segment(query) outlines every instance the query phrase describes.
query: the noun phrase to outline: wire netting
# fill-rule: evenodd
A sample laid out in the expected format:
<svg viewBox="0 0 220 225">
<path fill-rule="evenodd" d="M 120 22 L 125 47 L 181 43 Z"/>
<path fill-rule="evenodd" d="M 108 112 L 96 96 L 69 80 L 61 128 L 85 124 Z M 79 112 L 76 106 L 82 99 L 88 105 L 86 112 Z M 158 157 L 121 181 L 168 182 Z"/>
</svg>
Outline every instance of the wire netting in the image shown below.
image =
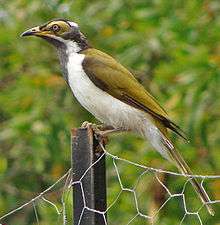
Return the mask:
<svg viewBox="0 0 220 225">
<path fill-rule="evenodd" d="M 158 218 L 166 219 L 166 215 L 163 211 L 171 210 L 177 207 L 179 212 L 176 220 L 176 224 L 207 224 L 203 216 L 205 208 L 205 204 L 213 204 L 211 205 L 220 204 L 220 199 L 212 199 L 208 202 L 204 204 L 198 198 L 198 197 L 191 187 L 190 181 L 193 177 L 198 179 L 203 187 L 206 181 L 220 180 L 220 175 L 211 176 L 207 175 L 185 175 L 170 171 L 145 166 L 117 156 L 112 154 L 105 149 L 101 142 L 100 145 L 103 151 L 103 152 L 99 159 L 89 166 L 80 179 L 76 181 L 72 181 L 72 174 L 74 171 L 70 169 L 52 185 L 38 195 L 22 205 L 17 207 L 4 215 L 0 216 L 0 222 L 18 212 L 29 206 L 32 206 L 36 221 L 36 224 L 40 224 L 40 220 L 37 206 L 43 202 L 53 208 L 59 218 L 61 218 L 62 224 L 65 225 L 72 219 L 67 217 L 66 204 L 69 200 L 72 187 L 79 185 L 81 189 L 84 206 L 82 210 L 78 225 L 81 225 L 81 220 L 86 210 L 103 215 L 103 224 L 107 225 L 119 223 L 124 225 L 133 224 L 162 224 Z M 112 166 L 110 170 L 110 179 L 114 178 L 118 185 L 118 189 L 113 192 L 109 186 L 108 188 L 108 205 L 106 211 L 100 211 L 94 208 L 91 208 L 86 205 L 83 183 L 82 181 L 90 169 L 105 156 L 108 161 Z M 62 190 L 59 196 L 60 202 L 47 199 L 47 195 L 55 190 L 60 184 L 63 184 L 61 188 Z M 125 166 L 130 166 L 134 167 L 136 171 L 135 175 L 135 179 L 123 174 L 125 170 Z M 170 177 L 170 179 L 175 179 L 180 191 L 176 193 L 166 180 L 165 177 Z M 119 215 L 122 214 L 127 215 L 120 217 L 124 220 L 114 221 L 111 220 L 111 214 L 117 211 Z M 157 206 L 150 204 L 153 198 L 155 201 L 161 203 Z M 122 200 L 128 203 L 125 207 L 121 207 Z M 146 188 L 150 186 L 155 190 L 153 192 Z M 186 192 L 190 192 L 190 196 L 188 197 Z M 108 222 L 106 219 L 106 214 L 108 214 Z M 197 204 L 192 204 L 195 200 Z M 132 183 L 128 181 L 132 179 Z M 172 202 L 171 206 L 168 205 Z M 192 221 L 189 223 L 188 220 Z"/>
</svg>

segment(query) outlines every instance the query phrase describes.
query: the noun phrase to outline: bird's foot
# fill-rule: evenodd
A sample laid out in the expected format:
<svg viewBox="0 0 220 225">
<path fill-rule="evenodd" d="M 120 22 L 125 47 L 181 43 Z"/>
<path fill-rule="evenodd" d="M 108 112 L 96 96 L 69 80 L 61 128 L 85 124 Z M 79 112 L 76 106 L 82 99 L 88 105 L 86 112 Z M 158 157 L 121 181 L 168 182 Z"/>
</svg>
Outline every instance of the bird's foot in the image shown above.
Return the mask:
<svg viewBox="0 0 220 225">
<path fill-rule="evenodd" d="M 99 124 L 99 125 L 86 121 L 84 121 L 81 126 L 81 128 L 86 128 L 90 127 L 93 130 L 95 138 L 99 141 L 101 141 L 102 140 L 104 136 L 102 132 L 103 132 L 110 129 L 110 128 L 102 124 Z"/>
<path fill-rule="evenodd" d="M 86 121 L 82 123 L 81 128 L 88 128 L 88 127 L 92 129 L 94 133 L 94 136 L 98 143 L 102 145 L 98 145 L 95 149 L 95 153 L 98 155 L 102 154 L 103 152 L 103 148 L 101 147 L 108 143 L 108 137 L 103 135 L 103 131 L 104 133 L 105 131 L 110 129 L 113 127 L 106 126 L 102 124 L 99 125 Z"/>
<path fill-rule="evenodd" d="M 93 129 L 93 131 L 98 133 L 99 131 L 101 136 L 101 134 L 105 135 L 105 131 L 107 134 L 110 130 L 111 131 L 115 130 L 114 127 L 107 125 L 101 124 L 97 124 L 99 125 L 86 121 L 84 121 L 81 126 L 81 128 L 85 128 L 89 127 Z"/>
<path fill-rule="evenodd" d="M 97 140 L 100 144 L 107 144 L 108 140 L 108 135 L 110 134 L 122 132 L 126 131 L 130 131 L 128 129 L 120 128 L 115 128 L 107 126 L 102 126 L 103 130 L 96 130 L 94 131 L 94 135 Z M 103 148 L 99 144 L 99 146 L 96 151 L 99 155 L 101 151 L 102 152 L 103 152 Z"/>
<path fill-rule="evenodd" d="M 105 137 L 106 137 L 110 134 L 112 134 L 116 133 L 129 131 L 128 129 L 122 128 L 115 128 L 109 126 L 103 127 L 102 127 L 101 131 L 100 129 L 96 132 L 95 133 L 100 136 Z"/>
<path fill-rule="evenodd" d="M 90 127 L 92 129 L 97 140 L 99 140 L 99 141 L 103 139 L 103 138 L 107 140 L 107 136 L 111 134 L 122 132 L 127 132 L 131 130 L 123 128 L 122 127 L 118 128 L 114 128 L 114 127 L 108 125 L 100 124 L 99 125 L 86 121 L 82 123 L 81 127 L 84 128 Z"/>
<path fill-rule="evenodd" d="M 93 124 L 87 121 L 84 121 L 81 126 L 81 128 L 87 128 L 87 127 L 91 125 L 89 124 Z"/>
<path fill-rule="evenodd" d="M 81 128 L 86 128 L 90 127 L 94 132 L 97 131 L 101 130 L 102 129 L 102 125 L 98 125 L 87 121 L 84 121 L 81 126 Z"/>
<path fill-rule="evenodd" d="M 129 129 L 121 128 L 115 128 L 111 126 L 102 124 L 99 125 L 86 121 L 82 123 L 81 128 L 86 128 L 90 127 L 93 130 L 95 138 L 96 138 L 98 142 L 103 144 L 105 145 L 108 141 L 108 135 L 121 132 L 126 132 L 130 131 Z M 96 152 L 100 153 L 101 152 L 104 150 L 100 148 L 97 148 Z"/>
</svg>

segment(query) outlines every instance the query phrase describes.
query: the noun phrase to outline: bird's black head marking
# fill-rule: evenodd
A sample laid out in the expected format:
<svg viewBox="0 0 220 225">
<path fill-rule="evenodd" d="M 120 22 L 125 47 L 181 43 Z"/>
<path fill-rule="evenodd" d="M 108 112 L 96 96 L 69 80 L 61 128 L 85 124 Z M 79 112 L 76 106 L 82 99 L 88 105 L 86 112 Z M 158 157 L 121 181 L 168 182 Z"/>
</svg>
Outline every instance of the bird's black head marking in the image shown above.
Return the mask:
<svg viewBox="0 0 220 225">
<path fill-rule="evenodd" d="M 89 45 L 86 38 L 81 32 L 77 23 L 64 19 L 54 19 L 44 24 L 34 28 L 30 29 L 22 34 L 22 36 L 30 36 L 32 35 L 40 37 L 46 40 L 57 47 L 70 44 L 71 42 L 74 43 L 79 51 L 89 48 Z"/>
</svg>

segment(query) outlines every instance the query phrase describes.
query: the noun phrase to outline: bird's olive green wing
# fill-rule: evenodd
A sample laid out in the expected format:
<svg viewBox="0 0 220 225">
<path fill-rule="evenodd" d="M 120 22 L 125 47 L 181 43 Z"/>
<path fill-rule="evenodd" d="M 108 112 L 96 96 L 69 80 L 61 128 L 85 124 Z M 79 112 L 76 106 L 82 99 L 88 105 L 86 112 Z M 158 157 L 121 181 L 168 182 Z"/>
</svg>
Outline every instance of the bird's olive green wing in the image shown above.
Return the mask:
<svg viewBox="0 0 220 225">
<path fill-rule="evenodd" d="M 158 119 L 165 127 L 169 128 L 179 135 L 185 139 L 184 135 L 178 126 L 168 119 L 167 114 L 163 108 L 159 105 L 154 97 L 147 92 L 144 88 L 135 78 L 130 72 L 110 56 L 98 50 L 94 49 L 88 49 L 81 52 L 83 54 L 85 54 L 85 58 L 82 64 L 83 68 L 86 73 L 96 86 L 111 95 L 127 104 L 146 112 L 153 116 L 153 118 Z"/>
</svg>

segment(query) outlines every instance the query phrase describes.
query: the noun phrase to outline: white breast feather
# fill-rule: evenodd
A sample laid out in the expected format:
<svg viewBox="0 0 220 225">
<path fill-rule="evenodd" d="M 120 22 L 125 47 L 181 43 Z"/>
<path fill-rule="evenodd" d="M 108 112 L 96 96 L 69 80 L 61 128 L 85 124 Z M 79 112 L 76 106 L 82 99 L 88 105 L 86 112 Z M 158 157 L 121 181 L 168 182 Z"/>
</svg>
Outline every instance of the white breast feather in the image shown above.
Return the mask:
<svg viewBox="0 0 220 225">
<path fill-rule="evenodd" d="M 110 125 L 116 128 L 124 128 L 129 129 L 147 138 L 151 143 L 164 157 L 168 157 L 164 152 L 161 145 L 159 144 L 161 139 L 161 133 L 156 126 L 152 123 L 147 114 L 133 107 L 128 105 L 117 99 L 113 97 L 96 86 L 93 83 L 85 73 L 83 70 L 82 65 L 85 55 L 76 53 L 71 53 L 69 56 L 69 61 L 67 65 L 68 72 L 68 76 L 69 84 L 74 95 L 83 107 L 87 109 L 91 113 L 99 120 L 107 125 Z"/>
</svg>

